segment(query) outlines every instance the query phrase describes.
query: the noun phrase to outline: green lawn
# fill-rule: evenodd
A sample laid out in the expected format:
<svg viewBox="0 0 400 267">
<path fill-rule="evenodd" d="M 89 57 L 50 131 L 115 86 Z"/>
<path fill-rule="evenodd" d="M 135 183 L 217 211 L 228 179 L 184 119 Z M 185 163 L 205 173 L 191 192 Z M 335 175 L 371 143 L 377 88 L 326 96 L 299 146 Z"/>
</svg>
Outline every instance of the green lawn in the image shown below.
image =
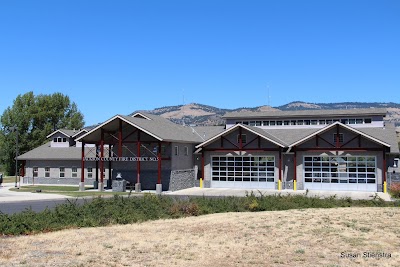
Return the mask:
<svg viewBox="0 0 400 267">
<path fill-rule="evenodd" d="M 16 188 L 10 188 L 11 191 L 22 192 L 42 193 L 59 194 L 74 197 L 98 196 L 102 196 L 123 195 L 128 195 L 130 191 L 126 192 L 112 192 L 86 191 L 80 192 L 78 186 L 61 186 L 53 185 L 55 186 L 43 185 L 26 185 L 28 186 L 23 186 L 18 189 Z M 86 190 L 90 190 L 94 187 L 86 187 Z"/>
<path fill-rule="evenodd" d="M 3 176 L 3 183 L 11 183 L 15 182 L 15 176 Z"/>
</svg>

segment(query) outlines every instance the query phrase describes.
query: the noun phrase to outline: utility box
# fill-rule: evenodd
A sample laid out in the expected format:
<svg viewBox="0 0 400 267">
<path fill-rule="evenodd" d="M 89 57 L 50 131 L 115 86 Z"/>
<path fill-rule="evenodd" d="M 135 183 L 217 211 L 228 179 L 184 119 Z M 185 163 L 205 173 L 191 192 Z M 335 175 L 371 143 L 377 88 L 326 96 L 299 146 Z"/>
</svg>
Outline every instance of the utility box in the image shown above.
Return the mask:
<svg viewBox="0 0 400 267">
<path fill-rule="evenodd" d="M 112 183 L 112 191 L 115 192 L 126 192 L 126 187 L 127 181 L 122 179 L 123 180 L 113 180 Z"/>
</svg>

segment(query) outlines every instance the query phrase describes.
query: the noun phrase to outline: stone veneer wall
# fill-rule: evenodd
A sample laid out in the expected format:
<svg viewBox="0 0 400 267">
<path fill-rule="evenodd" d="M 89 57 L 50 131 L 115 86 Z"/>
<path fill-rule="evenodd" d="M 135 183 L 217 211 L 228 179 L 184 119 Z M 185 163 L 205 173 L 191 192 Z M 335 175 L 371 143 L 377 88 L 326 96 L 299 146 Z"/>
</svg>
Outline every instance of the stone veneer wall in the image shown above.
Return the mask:
<svg viewBox="0 0 400 267">
<path fill-rule="evenodd" d="M 169 191 L 175 191 L 188 188 L 195 187 L 195 170 L 193 169 L 188 169 L 186 170 L 179 170 L 171 171 L 170 182 L 169 187 Z"/>
</svg>

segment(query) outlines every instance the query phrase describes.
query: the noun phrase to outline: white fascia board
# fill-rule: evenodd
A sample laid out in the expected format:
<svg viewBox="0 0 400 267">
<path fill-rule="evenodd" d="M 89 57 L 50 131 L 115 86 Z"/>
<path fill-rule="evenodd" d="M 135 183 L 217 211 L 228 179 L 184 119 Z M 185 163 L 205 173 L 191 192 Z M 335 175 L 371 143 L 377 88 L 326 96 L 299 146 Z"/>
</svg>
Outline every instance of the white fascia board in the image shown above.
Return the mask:
<svg viewBox="0 0 400 267">
<path fill-rule="evenodd" d="M 120 119 L 130 125 L 142 131 L 159 140 L 159 141 L 163 141 L 163 139 L 146 130 L 124 118 L 119 115 L 116 115 L 105 122 L 99 125 L 82 136 L 75 140 L 78 141 L 87 136 L 93 132 L 96 131 L 102 127 L 115 120 L 116 119 Z"/>
<path fill-rule="evenodd" d="M 129 117 L 133 117 L 133 118 L 138 115 L 141 115 L 139 116 L 143 117 L 148 120 L 150 120 L 152 119 L 147 116 L 139 112 L 138 112 L 134 114 Z"/>
<path fill-rule="evenodd" d="M 285 147 L 284 145 L 276 142 L 277 141 L 272 140 L 253 130 L 249 128 L 244 125 L 240 124 L 236 124 L 235 126 L 231 127 L 223 132 L 204 142 L 196 146 L 196 148 L 200 148 L 213 142 L 220 137 L 224 135 L 234 131 L 237 128 L 242 127 L 242 128 L 251 132 L 258 136 L 262 137 L 264 139 L 277 145 L 281 147 Z"/>
<path fill-rule="evenodd" d="M 315 136 L 328 130 L 336 126 L 337 125 L 339 125 L 344 128 L 355 133 L 362 135 L 362 136 L 375 142 L 381 144 L 385 146 L 390 147 L 391 145 L 375 138 L 360 131 L 356 129 L 346 125 L 340 122 L 336 122 L 334 123 L 329 125 L 323 128 L 304 138 L 290 145 L 288 151 L 290 151 L 292 147 L 296 146 L 307 141 Z"/>
<path fill-rule="evenodd" d="M 62 131 L 62 130 L 59 129 L 53 132 L 47 136 L 45 137 L 48 138 L 49 138 L 58 132 L 66 136 L 67 137 L 71 137 L 69 135 Z"/>
<path fill-rule="evenodd" d="M 73 138 L 83 132 L 86 132 L 87 134 L 88 130 L 83 129 L 79 131 L 72 136 L 72 138 Z"/>
</svg>

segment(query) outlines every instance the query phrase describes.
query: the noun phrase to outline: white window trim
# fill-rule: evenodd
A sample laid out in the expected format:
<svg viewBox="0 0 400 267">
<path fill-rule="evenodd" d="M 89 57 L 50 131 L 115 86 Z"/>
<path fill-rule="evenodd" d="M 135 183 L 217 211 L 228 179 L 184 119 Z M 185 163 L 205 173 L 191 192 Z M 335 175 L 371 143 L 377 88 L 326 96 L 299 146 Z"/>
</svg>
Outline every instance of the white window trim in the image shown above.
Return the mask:
<svg viewBox="0 0 400 267">
<path fill-rule="evenodd" d="M 59 178 L 65 178 L 66 171 L 65 167 L 61 166 L 60 168 L 59 166 Z M 63 173 L 64 173 L 64 177 L 61 177 L 61 173 Z M 61 170 L 62 167 L 64 170 L 63 172 Z"/>
</svg>

